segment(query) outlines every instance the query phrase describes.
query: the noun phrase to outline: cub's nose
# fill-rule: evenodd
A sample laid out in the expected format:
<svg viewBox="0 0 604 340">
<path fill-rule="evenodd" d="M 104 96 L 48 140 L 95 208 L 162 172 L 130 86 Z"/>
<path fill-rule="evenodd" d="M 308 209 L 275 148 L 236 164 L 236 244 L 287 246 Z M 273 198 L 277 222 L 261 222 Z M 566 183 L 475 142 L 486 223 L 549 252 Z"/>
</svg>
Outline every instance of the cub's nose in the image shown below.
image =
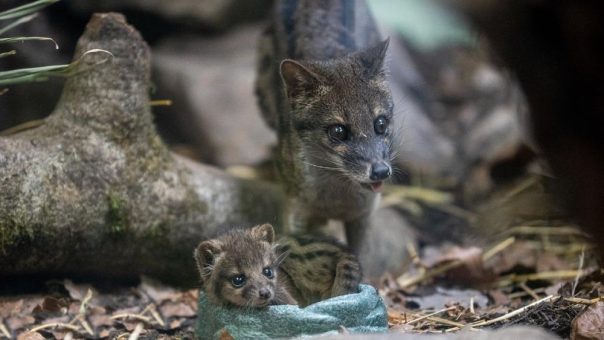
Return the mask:
<svg viewBox="0 0 604 340">
<path fill-rule="evenodd" d="M 390 166 L 383 162 L 378 162 L 380 163 L 376 163 L 372 164 L 370 179 L 374 181 L 379 181 L 387 179 L 391 174 L 391 171 Z"/>
<path fill-rule="evenodd" d="M 259 291 L 259 294 L 260 298 L 265 299 L 269 299 L 271 297 L 271 293 L 269 289 L 265 288 L 261 288 Z"/>
</svg>

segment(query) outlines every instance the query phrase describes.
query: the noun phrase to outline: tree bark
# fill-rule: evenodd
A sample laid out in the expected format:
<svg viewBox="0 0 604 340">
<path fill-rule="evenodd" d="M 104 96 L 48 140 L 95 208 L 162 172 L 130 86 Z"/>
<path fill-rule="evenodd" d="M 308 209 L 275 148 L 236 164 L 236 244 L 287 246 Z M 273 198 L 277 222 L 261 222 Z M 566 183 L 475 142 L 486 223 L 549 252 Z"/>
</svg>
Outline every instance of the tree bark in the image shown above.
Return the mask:
<svg viewBox="0 0 604 340">
<path fill-rule="evenodd" d="M 267 183 L 237 179 L 211 167 L 198 164 L 171 154 L 156 133 L 150 111 L 150 51 L 138 32 L 127 24 L 122 14 L 94 14 L 77 46 L 74 59 L 80 58 L 85 51 L 96 48 L 108 50 L 114 55 L 110 61 L 102 62 L 106 55 L 90 54 L 84 56 L 80 72 L 67 80 L 59 104 L 41 127 L 7 137 L 0 137 L 0 281 L 18 275 L 49 273 L 56 275 L 78 275 L 109 278 L 135 278 L 142 274 L 148 274 L 166 281 L 186 285 L 197 280 L 192 252 L 200 239 L 229 228 L 268 222 L 280 226 L 281 193 L 276 186 Z"/>
</svg>

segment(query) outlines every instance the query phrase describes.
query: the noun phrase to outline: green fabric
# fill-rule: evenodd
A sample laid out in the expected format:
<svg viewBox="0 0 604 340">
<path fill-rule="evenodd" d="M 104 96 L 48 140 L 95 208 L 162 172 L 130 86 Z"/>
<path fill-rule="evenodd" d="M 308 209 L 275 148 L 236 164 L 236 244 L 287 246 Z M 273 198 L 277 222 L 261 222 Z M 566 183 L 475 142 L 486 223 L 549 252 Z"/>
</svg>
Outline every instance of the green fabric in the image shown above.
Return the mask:
<svg viewBox="0 0 604 340">
<path fill-rule="evenodd" d="M 327 333 L 336 334 L 341 325 L 352 333 L 386 332 L 387 328 L 387 313 L 383 301 L 372 286 L 366 285 L 360 285 L 360 293 L 341 296 L 322 301 L 303 308 L 292 305 L 285 305 L 271 306 L 265 309 L 251 309 L 225 308 L 208 303 L 204 293 L 200 292 L 197 327 L 197 336 L 201 339 L 217 339 L 224 327 L 234 339 L 263 339 L 297 337 Z"/>
</svg>

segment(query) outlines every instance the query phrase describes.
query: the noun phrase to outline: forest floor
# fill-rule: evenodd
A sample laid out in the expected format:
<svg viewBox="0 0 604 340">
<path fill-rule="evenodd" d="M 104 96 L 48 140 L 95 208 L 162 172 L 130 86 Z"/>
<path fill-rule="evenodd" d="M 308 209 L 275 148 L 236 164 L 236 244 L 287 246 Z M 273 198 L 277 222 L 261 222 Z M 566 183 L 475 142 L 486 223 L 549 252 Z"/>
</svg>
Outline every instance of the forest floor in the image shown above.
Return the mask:
<svg viewBox="0 0 604 340">
<path fill-rule="evenodd" d="M 510 236 L 486 250 L 476 247 L 442 246 L 423 249 L 421 259 L 414 249 L 409 249 L 413 262 L 403 276 L 384 275 L 376 284 L 388 308 L 390 328 L 394 332 L 431 333 L 453 332 L 463 329 L 496 328 L 519 324 L 540 326 L 566 338 L 599 339 L 604 313 L 604 271 L 586 266 L 589 247 L 583 243 L 575 243 L 580 233 L 575 228 L 562 227 L 554 228 L 524 227 L 513 230 Z M 34 294 L 7 295 L 0 297 L 0 338 L 35 339 L 53 338 L 62 339 L 82 338 L 141 339 L 189 339 L 194 337 L 198 293 L 196 289 L 182 290 L 163 285 L 143 276 L 138 284 L 106 288 L 101 284 L 75 283 L 69 279 L 44 282 L 45 290 Z M 567 262 L 562 254 L 568 254 L 569 250 L 578 253 L 579 265 Z"/>
</svg>

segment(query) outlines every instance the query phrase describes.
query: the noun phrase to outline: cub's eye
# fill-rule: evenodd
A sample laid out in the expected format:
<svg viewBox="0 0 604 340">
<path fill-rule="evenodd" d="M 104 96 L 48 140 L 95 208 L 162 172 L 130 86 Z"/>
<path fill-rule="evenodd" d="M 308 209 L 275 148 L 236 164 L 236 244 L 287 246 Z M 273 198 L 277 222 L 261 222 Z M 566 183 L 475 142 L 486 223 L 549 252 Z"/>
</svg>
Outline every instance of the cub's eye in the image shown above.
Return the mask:
<svg viewBox="0 0 604 340">
<path fill-rule="evenodd" d="M 347 128 L 343 125 L 339 124 L 335 124 L 328 127 L 327 133 L 330 138 L 336 141 L 344 141 L 348 139 L 348 132 Z"/>
<path fill-rule="evenodd" d="M 231 282 L 234 287 L 238 288 L 242 287 L 245 283 L 246 282 L 246 278 L 245 275 L 241 274 L 239 274 L 231 278 Z"/>
<path fill-rule="evenodd" d="M 388 125 L 389 122 L 387 118 L 383 116 L 379 116 L 374 122 L 374 127 L 376 134 L 380 135 L 385 133 L 387 129 Z"/>
<path fill-rule="evenodd" d="M 269 279 L 274 277 L 274 274 L 272 268 L 269 267 L 265 267 L 263 270 L 263 275 L 265 275 Z"/>
</svg>

